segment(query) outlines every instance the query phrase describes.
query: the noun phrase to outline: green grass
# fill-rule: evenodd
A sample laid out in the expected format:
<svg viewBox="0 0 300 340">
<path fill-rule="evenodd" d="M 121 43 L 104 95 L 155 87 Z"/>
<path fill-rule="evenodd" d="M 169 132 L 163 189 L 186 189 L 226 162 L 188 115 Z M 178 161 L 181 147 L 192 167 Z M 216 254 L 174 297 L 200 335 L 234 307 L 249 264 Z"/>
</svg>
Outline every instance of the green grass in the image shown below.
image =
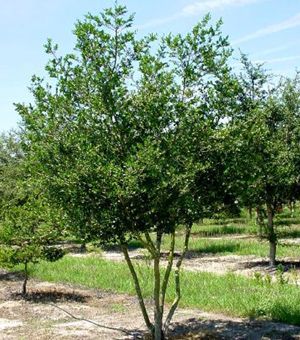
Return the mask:
<svg viewBox="0 0 300 340">
<path fill-rule="evenodd" d="M 200 255 L 201 254 L 209 254 L 228 255 L 232 254 L 239 255 L 255 255 L 261 257 L 267 257 L 269 252 L 269 245 L 266 240 L 252 239 L 219 239 L 201 238 L 193 236 L 190 238 L 189 249 L 190 251 Z M 285 245 L 279 244 L 277 248 L 277 257 L 290 257 L 299 258 L 300 252 L 300 245 Z M 175 249 L 180 250 L 183 248 L 184 238 L 179 235 L 176 239 Z M 163 240 L 163 249 L 168 249 L 170 241 L 170 237 L 166 236 Z"/>
<path fill-rule="evenodd" d="M 281 285 L 276 283 L 270 284 L 259 282 L 257 280 L 230 274 L 223 276 L 207 273 L 182 272 L 182 286 L 183 296 L 180 306 L 200 308 L 206 311 L 221 312 L 232 316 L 253 317 L 266 317 L 278 321 L 300 325 L 300 291 L 299 287 L 287 284 Z M 122 293 L 134 294 L 134 287 L 126 264 L 113 262 L 93 257 L 83 258 L 66 257 L 54 263 L 40 263 L 30 269 L 31 275 L 40 279 L 55 282 L 63 282 Z M 138 269 L 145 297 L 150 297 L 153 290 L 152 283 L 152 269 L 145 265 L 139 264 Z M 171 284 L 167 298 L 168 303 L 172 301 L 174 293 L 173 278 L 171 278 Z"/>
<path fill-rule="evenodd" d="M 251 225 L 246 225 L 236 224 L 238 225 L 230 224 L 219 225 L 205 224 L 195 224 L 192 229 L 192 235 L 201 237 L 220 236 L 238 234 L 256 234 L 257 232 L 258 227 Z"/>
<path fill-rule="evenodd" d="M 197 239 L 192 238 L 190 242 L 190 250 L 199 253 L 205 253 L 225 255 L 233 254 L 238 255 L 254 255 L 262 257 L 267 257 L 269 250 L 269 245 L 267 241 L 251 240 L 247 240 L 243 239 L 239 240 L 227 240 L 229 239 L 221 240 Z M 300 246 L 296 245 L 278 245 L 277 250 L 277 257 L 294 257 L 298 258 L 300 254 Z"/>
</svg>

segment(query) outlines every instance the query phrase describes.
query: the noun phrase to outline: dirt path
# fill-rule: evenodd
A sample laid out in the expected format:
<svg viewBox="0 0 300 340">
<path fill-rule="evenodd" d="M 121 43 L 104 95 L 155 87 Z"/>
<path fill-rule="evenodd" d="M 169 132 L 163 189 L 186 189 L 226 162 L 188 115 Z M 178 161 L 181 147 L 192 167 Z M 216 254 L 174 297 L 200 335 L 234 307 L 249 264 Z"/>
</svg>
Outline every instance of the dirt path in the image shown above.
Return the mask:
<svg viewBox="0 0 300 340">
<path fill-rule="evenodd" d="M 183 262 L 183 269 L 196 272 L 198 271 L 209 272 L 222 275 L 229 272 L 244 275 L 249 277 L 253 277 L 255 273 L 259 272 L 264 275 L 269 274 L 273 277 L 275 277 L 275 269 L 269 267 L 268 261 L 268 257 L 260 257 L 253 255 L 236 255 L 200 254 L 193 252 L 189 252 Z M 289 283 L 296 283 L 300 285 L 300 263 L 298 259 L 290 258 L 281 258 L 280 260 L 283 264 L 285 268 L 284 276 L 289 279 Z M 122 252 L 115 250 L 105 251 L 99 253 L 71 253 L 68 255 L 81 257 L 90 256 L 100 256 L 105 259 L 115 261 L 124 261 Z M 146 250 L 142 249 L 129 250 L 130 256 L 132 259 L 141 261 L 149 258 Z M 232 239 L 255 239 L 255 237 L 250 235 L 239 235 L 235 235 L 216 237 L 208 237 L 207 239 L 213 240 Z M 300 238 L 296 238 L 292 239 L 281 239 L 280 244 L 300 244 Z M 163 265 L 167 263 L 164 256 L 162 260 Z M 293 273 L 287 271 L 293 267 Z"/>
<path fill-rule="evenodd" d="M 0 339 L 28 339 L 32 340 L 61 339 L 144 339 L 144 325 L 138 307 L 137 300 L 132 296 L 110 293 L 97 290 L 86 289 L 60 284 L 54 284 L 29 280 L 29 295 L 26 301 L 16 293 L 21 287 L 21 278 L 13 274 L 8 274 L 2 271 L 0 275 Z M 172 339 L 300 339 L 300 327 L 297 327 L 264 321 L 250 321 L 237 318 L 230 318 L 223 315 L 208 313 L 194 309 L 180 309 L 177 314 L 172 327 Z"/>
<path fill-rule="evenodd" d="M 276 274 L 276 268 L 270 268 L 268 262 L 268 258 L 258 257 L 254 255 L 222 255 L 224 256 L 206 254 L 198 255 L 191 252 L 187 254 L 187 255 L 183 262 L 183 269 L 195 272 L 209 272 L 222 275 L 229 273 L 234 273 L 250 277 L 254 277 L 255 273 L 260 273 L 264 275 L 270 274 L 275 280 Z M 286 272 L 284 273 L 284 277 L 289 279 L 289 283 L 296 283 L 300 285 L 300 266 L 299 262 L 292 258 L 281 259 L 285 267 Z M 115 261 L 124 261 L 123 254 L 118 251 L 105 251 L 100 254 L 96 255 L 92 253 L 82 254 L 74 254 L 70 256 L 77 256 L 81 257 L 90 256 L 100 256 L 105 259 Z M 130 258 L 139 261 L 143 261 L 145 252 L 144 250 L 134 250 L 130 251 Z M 162 259 L 162 264 L 166 265 L 167 263 L 165 259 Z M 287 270 L 291 268 L 295 268 L 292 273 Z"/>
</svg>

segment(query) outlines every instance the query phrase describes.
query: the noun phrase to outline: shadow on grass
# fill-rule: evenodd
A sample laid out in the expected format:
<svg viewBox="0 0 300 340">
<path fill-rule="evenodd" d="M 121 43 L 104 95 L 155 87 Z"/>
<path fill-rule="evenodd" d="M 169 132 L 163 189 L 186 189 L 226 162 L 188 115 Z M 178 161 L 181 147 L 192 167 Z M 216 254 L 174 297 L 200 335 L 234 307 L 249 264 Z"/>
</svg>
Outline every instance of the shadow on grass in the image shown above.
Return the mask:
<svg viewBox="0 0 300 340">
<path fill-rule="evenodd" d="M 241 246 L 240 243 L 226 243 L 222 244 L 216 243 L 212 243 L 198 248 L 191 245 L 190 250 L 187 255 L 190 257 L 196 257 L 200 255 L 198 254 L 209 254 L 230 253 L 234 253 L 240 250 Z"/>
<path fill-rule="evenodd" d="M 294 224 L 300 224 L 300 218 L 298 217 L 293 218 L 289 217 L 291 218 L 286 218 L 278 217 L 278 219 L 276 219 L 275 224 L 279 226 L 285 225 L 288 226 Z"/>
<path fill-rule="evenodd" d="M 299 230 L 295 229 L 291 229 L 287 228 L 285 229 L 279 230 L 278 233 L 279 238 L 300 238 L 300 228 Z"/>
<path fill-rule="evenodd" d="M 261 269 L 266 269 L 266 270 L 270 269 L 274 271 L 276 268 L 270 266 L 268 261 L 258 261 L 256 262 L 252 262 L 244 263 L 239 266 L 243 268 L 244 269 L 250 269 L 254 268 Z M 276 261 L 276 265 L 282 265 L 285 272 L 290 270 L 291 269 L 300 269 L 300 261 Z"/>
<path fill-rule="evenodd" d="M 209 225 L 213 224 L 218 225 L 224 225 L 233 223 L 234 224 L 248 224 L 250 220 L 247 218 L 241 217 L 237 217 L 235 218 L 215 219 L 211 219 L 205 220 L 205 225 Z"/>
<path fill-rule="evenodd" d="M 16 282 L 24 280 L 24 275 L 23 271 L 14 271 L 12 272 L 0 269 L 0 281 L 11 281 Z"/>
<path fill-rule="evenodd" d="M 219 339 L 263 339 L 298 339 L 300 332 L 300 328 L 292 326 L 266 321 L 249 321 L 239 322 L 223 320 L 204 320 L 192 318 L 183 323 L 173 323 L 172 331 L 170 335 L 169 339 Z"/>
<path fill-rule="evenodd" d="M 245 234 L 246 232 L 243 228 L 235 226 L 223 225 L 225 226 L 213 227 L 212 227 L 207 230 L 201 230 L 190 233 L 195 236 L 213 236 L 224 235 L 241 234 Z"/>
<path fill-rule="evenodd" d="M 19 293 L 12 293 L 11 296 L 14 299 L 24 299 L 24 300 L 36 303 L 48 303 L 53 302 L 51 303 L 62 302 L 73 302 L 86 303 L 91 297 L 87 295 L 80 294 L 75 292 L 69 293 L 71 292 L 55 291 L 43 291 L 35 290 L 37 291 L 32 291 L 28 293 L 24 296 L 23 294 Z"/>
<path fill-rule="evenodd" d="M 133 250 L 137 249 L 144 248 L 143 244 L 138 240 L 132 239 L 128 244 L 128 248 L 129 250 Z M 117 251 L 121 252 L 121 249 L 119 245 L 105 245 L 101 246 L 101 248 L 106 251 Z"/>
</svg>

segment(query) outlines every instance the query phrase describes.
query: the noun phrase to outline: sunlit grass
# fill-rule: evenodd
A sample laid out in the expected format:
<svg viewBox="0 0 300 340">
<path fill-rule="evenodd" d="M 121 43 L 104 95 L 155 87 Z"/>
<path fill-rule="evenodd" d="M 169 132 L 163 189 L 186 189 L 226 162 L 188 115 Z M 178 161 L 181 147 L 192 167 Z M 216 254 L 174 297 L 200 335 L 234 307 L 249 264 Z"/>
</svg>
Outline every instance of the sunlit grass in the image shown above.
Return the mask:
<svg viewBox="0 0 300 340">
<path fill-rule="evenodd" d="M 252 317 L 263 316 L 275 320 L 295 324 L 300 324 L 300 292 L 299 287 L 287 284 L 282 285 L 275 283 L 270 284 L 262 283 L 256 280 L 231 274 L 220 276 L 209 273 L 182 272 L 182 288 L 183 296 L 180 306 L 200 308 L 207 311 L 220 312 L 233 316 Z M 97 257 L 77 258 L 68 256 L 54 263 L 40 263 L 30 269 L 31 275 L 40 279 L 55 282 L 63 282 L 122 293 L 134 294 L 134 287 L 126 264 L 103 260 Z M 153 290 L 152 281 L 152 269 L 144 264 L 137 265 L 145 298 L 151 296 Z M 173 277 L 171 277 L 170 286 L 166 301 L 171 302 L 174 296 L 174 290 Z"/>
</svg>

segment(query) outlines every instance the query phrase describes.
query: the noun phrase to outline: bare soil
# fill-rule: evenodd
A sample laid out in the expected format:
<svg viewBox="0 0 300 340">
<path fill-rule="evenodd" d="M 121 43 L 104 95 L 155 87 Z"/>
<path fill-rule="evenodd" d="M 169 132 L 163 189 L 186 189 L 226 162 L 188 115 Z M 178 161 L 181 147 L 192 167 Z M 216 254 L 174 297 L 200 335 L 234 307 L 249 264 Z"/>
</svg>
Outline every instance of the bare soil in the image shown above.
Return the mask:
<svg viewBox="0 0 300 340">
<path fill-rule="evenodd" d="M 25 299 L 18 293 L 20 289 L 22 280 L 21 274 L 0 271 L 0 339 L 28 339 L 32 340 L 59 339 L 147 339 L 143 321 L 139 311 L 137 300 L 131 296 L 106 292 L 99 290 L 86 289 L 63 284 L 54 284 L 30 280 L 28 284 L 29 290 L 28 295 Z M 208 313 L 194 309 L 179 309 L 173 324 L 170 339 L 300 339 L 300 327 L 293 326 L 265 321 L 252 321 L 236 318 L 230 318 L 223 315 Z"/>
<path fill-rule="evenodd" d="M 254 255 L 218 255 L 204 254 L 200 255 L 189 251 L 184 260 L 182 266 L 183 269 L 195 272 L 208 272 L 221 275 L 232 273 L 243 275 L 249 277 L 254 277 L 257 272 L 263 275 L 270 275 L 272 280 L 276 280 L 276 268 L 269 266 L 269 262 L 267 257 L 258 257 Z M 284 278 L 288 279 L 289 283 L 300 285 L 300 264 L 299 260 L 292 258 L 283 258 L 280 262 L 283 266 L 284 271 L 283 276 Z M 101 254 L 96 255 L 108 260 L 117 261 L 123 261 L 123 253 L 116 251 L 106 251 Z M 144 254 L 144 250 L 136 250 L 130 251 L 130 255 L 133 260 L 149 262 L 148 258 Z M 86 254 L 76 254 L 71 256 L 96 256 L 92 253 L 88 253 Z M 163 257 L 162 264 L 166 266 L 167 262 Z"/>
<path fill-rule="evenodd" d="M 222 275 L 229 273 L 233 273 L 247 276 L 248 277 L 254 277 L 255 273 L 259 273 L 263 275 L 270 275 L 275 281 L 276 273 L 276 269 L 269 266 L 269 262 L 267 257 L 260 257 L 253 255 L 225 255 L 201 254 L 193 252 L 188 252 L 183 262 L 183 269 L 196 272 L 209 272 Z M 285 257 L 280 259 L 280 262 L 283 266 L 284 272 L 283 276 L 288 279 L 290 283 L 294 283 L 300 285 L 300 263 L 299 259 Z M 116 261 L 124 261 L 123 254 L 117 250 L 109 250 L 97 255 L 106 259 Z M 135 249 L 128 252 L 133 260 L 148 260 L 147 252 L 143 249 Z M 280 240 L 280 244 L 300 244 L 300 238 L 293 239 L 284 239 Z M 255 238 L 248 235 L 230 235 L 229 239 L 244 239 Z M 71 256 L 95 256 L 95 253 L 88 253 L 84 254 L 76 253 Z M 223 236 L 221 237 L 209 237 L 209 239 L 217 240 L 227 238 Z M 167 254 L 162 254 L 163 258 L 161 262 L 166 264 L 166 258 Z"/>
</svg>

